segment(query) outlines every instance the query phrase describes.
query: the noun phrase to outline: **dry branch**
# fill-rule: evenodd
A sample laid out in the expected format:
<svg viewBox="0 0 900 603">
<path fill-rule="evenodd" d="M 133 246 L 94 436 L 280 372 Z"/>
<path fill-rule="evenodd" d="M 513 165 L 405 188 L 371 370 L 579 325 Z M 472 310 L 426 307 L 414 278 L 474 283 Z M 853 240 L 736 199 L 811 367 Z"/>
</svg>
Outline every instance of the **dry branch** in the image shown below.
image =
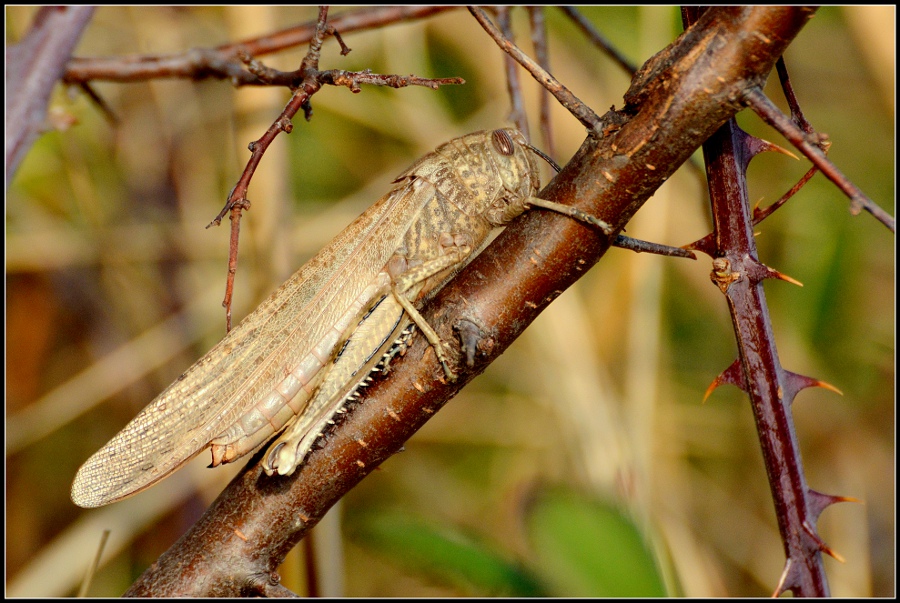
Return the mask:
<svg viewBox="0 0 900 603">
<path fill-rule="evenodd" d="M 8 93 L 6 109 L 6 119 L 5 174 L 8 182 L 34 141 L 45 126 L 47 106 L 51 91 L 62 74 L 66 62 L 93 14 L 93 7 L 43 7 L 37 14 L 32 28 L 19 43 L 8 47 L 6 53 L 6 85 Z"/>
<path fill-rule="evenodd" d="M 317 21 L 310 21 L 272 34 L 212 48 L 199 48 L 180 53 L 164 55 L 139 55 L 120 57 L 79 57 L 71 59 L 66 66 L 64 81 L 71 84 L 98 80 L 121 82 L 133 82 L 164 78 L 184 78 L 197 80 L 206 78 L 231 79 L 234 85 L 265 85 L 258 78 L 244 69 L 239 57 L 241 52 L 258 57 L 309 43 L 315 34 Z M 335 15 L 328 23 L 343 34 L 381 27 L 388 24 L 429 17 L 435 14 L 457 8 L 450 6 L 387 6 L 364 8 Z"/>
</svg>

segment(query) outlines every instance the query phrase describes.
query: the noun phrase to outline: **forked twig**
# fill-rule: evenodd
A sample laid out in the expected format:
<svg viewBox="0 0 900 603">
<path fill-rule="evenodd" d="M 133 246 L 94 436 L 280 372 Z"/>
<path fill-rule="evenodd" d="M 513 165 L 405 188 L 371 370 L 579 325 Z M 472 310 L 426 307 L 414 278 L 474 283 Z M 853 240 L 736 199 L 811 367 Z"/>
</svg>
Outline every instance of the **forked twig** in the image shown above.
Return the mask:
<svg viewBox="0 0 900 603">
<path fill-rule="evenodd" d="M 261 137 L 248 145 L 251 155 L 237 183 L 232 189 L 222 210 L 207 226 L 219 225 L 226 214 L 230 213 L 231 227 L 228 271 L 223 306 L 226 310 L 226 330 L 231 331 L 231 308 L 236 270 L 241 217 L 242 211 L 251 207 L 247 194 L 250 182 L 264 154 L 272 142 L 280 132 L 290 133 L 293 129 L 292 119 L 302 108 L 308 121 L 312 112 L 310 98 L 325 85 L 347 86 L 354 94 L 360 91 L 360 84 L 384 85 L 397 88 L 412 85 L 418 85 L 437 89 L 440 85 L 465 83 L 461 78 L 426 79 L 413 76 L 386 75 L 374 74 L 367 70 L 360 72 L 349 72 L 341 70 L 319 71 L 318 67 L 322 44 L 328 35 L 338 36 L 335 28 L 327 24 L 328 7 L 320 7 L 316 31 L 309 44 L 309 50 L 296 71 L 284 72 L 266 67 L 245 53 L 239 53 L 254 77 L 266 84 L 288 86 L 294 91 L 285 108 Z M 350 51 L 341 40 L 342 55 Z"/>
<path fill-rule="evenodd" d="M 782 113 L 775 104 L 771 102 L 757 86 L 745 91 L 744 98 L 748 105 L 767 123 L 779 132 L 818 167 L 821 172 L 839 187 L 851 199 L 851 212 L 856 216 L 863 208 L 895 233 L 895 219 L 875 203 L 854 184 L 829 160 L 818 146 L 819 140 L 813 140 L 787 116 Z"/>
<path fill-rule="evenodd" d="M 792 86 L 783 56 L 776 62 L 776 68 L 785 98 L 791 111 L 791 118 L 798 127 L 808 134 L 813 134 L 814 130 L 802 111 Z M 753 212 L 753 225 L 758 224 L 782 206 L 798 192 L 819 170 L 817 166 L 813 165 L 798 181 L 797 183 L 776 201 L 763 209 L 755 208 Z M 821 134 L 817 137 L 819 141 L 817 145 L 826 155 L 830 144 Z"/>
</svg>

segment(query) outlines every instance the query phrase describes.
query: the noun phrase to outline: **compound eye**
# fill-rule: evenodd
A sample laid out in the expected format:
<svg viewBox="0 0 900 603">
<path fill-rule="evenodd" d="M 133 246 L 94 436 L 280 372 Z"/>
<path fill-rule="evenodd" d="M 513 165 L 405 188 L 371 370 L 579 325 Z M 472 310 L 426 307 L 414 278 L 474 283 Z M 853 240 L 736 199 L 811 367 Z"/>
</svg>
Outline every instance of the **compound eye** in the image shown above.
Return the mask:
<svg viewBox="0 0 900 603">
<path fill-rule="evenodd" d="M 508 156 L 512 156 L 514 152 L 514 142 L 510 134 L 505 130 L 494 130 L 492 133 L 492 141 L 494 146 L 501 155 Z"/>
</svg>

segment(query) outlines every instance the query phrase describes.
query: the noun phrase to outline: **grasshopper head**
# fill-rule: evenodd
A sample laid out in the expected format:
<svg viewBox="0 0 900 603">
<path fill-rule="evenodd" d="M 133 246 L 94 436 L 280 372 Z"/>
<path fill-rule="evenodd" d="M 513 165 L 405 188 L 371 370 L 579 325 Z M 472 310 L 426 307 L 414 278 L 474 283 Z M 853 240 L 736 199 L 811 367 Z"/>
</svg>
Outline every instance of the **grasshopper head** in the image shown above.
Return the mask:
<svg viewBox="0 0 900 603">
<path fill-rule="evenodd" d="M 530 145 L 521 132 L 511 127 L 490 131 L 479 131 L 452 140 L 438 147 L 435 152 L 425 156 L 405 171 L 397 180 L 413 175 L 428 180 L 441 195 L 465 215 L 482 217 L 492 225 L 499 226 L 507 223 L 525 211 L 528 199 L 534 196 L 540 188 L 540 180 L 535 155 L 550 159 Z"/>
<path fill-rule="evenodd" d="M 493 130 L 489 135 L 489 149 L 502 189 L 492 200 L 485 215 L 492 224 L 499 225 L 507 223 L 525 211 L 527 199 L 534 196 L 540 188 L 539 174 L 534 154 L 530 152 L 531 146 L 527 142 L 521 132 L 513 128 Z"/>
</svg>

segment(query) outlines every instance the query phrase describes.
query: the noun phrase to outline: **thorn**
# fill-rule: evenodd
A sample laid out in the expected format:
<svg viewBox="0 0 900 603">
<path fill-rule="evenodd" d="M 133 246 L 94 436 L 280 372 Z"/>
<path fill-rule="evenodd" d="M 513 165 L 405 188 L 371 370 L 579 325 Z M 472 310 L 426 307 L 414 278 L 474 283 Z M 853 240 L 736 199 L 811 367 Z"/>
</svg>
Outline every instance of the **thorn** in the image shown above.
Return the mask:
<svg viewBox="0 0 900 603">
<path fill-rule="evenodd" d="M 715 389 L 722 385 L 728 384 L 737 386 L 742 390 L 746 392 L 744 381 L 743 369 L 738 358 L 732 364 L 719 375 L 715 379 L 706 390 L 703 400 L 703 404 Z"/>
<path fill-rule="evenodd" d="M 825 544 L 806 520 L 802 524 L 803 528 L 807 535 L 811 537 L 820 551 L 825 553 L 831 556 L 839 562 L 844 563 L 845 559 L 838 553 Z"/>
<path fill-rule="evenodd" d="M 752 284 L 755 285 L 767 278 L 771 278 L 770 268 L 755 258 L 747 256 L 745 255 L 743 265 L 747 276 Z M 714 267 L 715 265 L 717 260 L 714 260 Z"/>
<path fill-rule="evenodd" d="M 767 278 L 772 278 L 782 280 L 798 286 L 803 287 L 801 282 L 774 269 L 762 263 L 754 258 L 745 258 L 744 266 L 746 267 L 746 274 L 753 284 L 756 284 Z M 758 232 L 753 235 L 757 236 Z"/>
<path fill-rule="evenodd" d="M 799 281 L 772 268 L 765 265 L 766 273 L 767 271 L 766 278 L 772 278 L 782 280 L 789 283 L 794 284 L 803 288 L 803 284 Z"/>
<path fill-rule="evenodd" d="M 785 560 L 785 565 L 775 591 L 772 595 L 772 598 L 778 598 L 785 592 L 791 589 L 793 584 L 793 561 L 789 558 Z"/>
<path fill-rule="evenodd" d="M 784 370 L 785 385 L 787 386 L 789 399 L 791 403 L 798 392 L 806 388 L 813 387 L 821 387 L 831 391 L 839 395 L 843 395 L 842 391 L 829 383 L 806 376 Z"/>
<path fill-rule="evenodd" d="M 685 249 L 689 249 L 698 251 L 711 257 L 715 257 L 715 251 L 716 253 L 714 235 L 715 234 L 711 233 L 694 242 L 682 247 Z"/>
<path fill-rule="evenodd" d="M 752 156 L 769 151 L 780 153 L 799 161 L 799 159 L 795 154 L 788 150 L 767 140 L 752 136 L 749 145 Z"/>
<path fill-rule="evenodd" d="M 863 504 L 858 498 L 826 494 L 807 487 L 808 495 L 808 500 L 809 510 L 813 517 L 817 519 L 824 509 L 833 504 L 844 502 L 851 502 Z"/>
</svg>

